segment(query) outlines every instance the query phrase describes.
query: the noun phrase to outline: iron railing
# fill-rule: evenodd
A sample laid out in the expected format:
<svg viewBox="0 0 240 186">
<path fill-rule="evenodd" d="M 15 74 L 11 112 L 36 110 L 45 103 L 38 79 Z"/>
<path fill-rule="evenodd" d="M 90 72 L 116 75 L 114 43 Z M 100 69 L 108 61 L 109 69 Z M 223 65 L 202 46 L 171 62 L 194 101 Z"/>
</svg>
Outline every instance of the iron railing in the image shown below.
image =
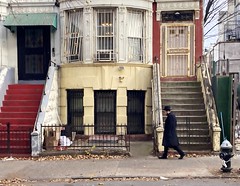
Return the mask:
<svg viewBox="0 0 240 186">
<path fill-rule="evenodd" d="M 5 125 L 2 124 L 0 128 L 0 154 L 11 156 L 13 155 L 28 154 L 30 155 L 31 153 L 31 135 L 32 129 L 31 127 L 24 129 L 19 129 L 12 127 L 11 127 L 10 123 L 8 123 Z"/>
<path fill-rule="evenodd" d="M 78 126 L 85 132 L 82 134 L 78 134 L 80 133 L 75 132 L 77 126 L 74 126 L 74 131 L 70 125 L 60 126 L 59 125 L 53 126 L 43 126 L 42 124 L 41 128 L 43 136 L 42 143 L 43 141 L 43 149 L 54 151 L 58 150 L 81 151 L 85 152 L 87 150 L 99 150 L 103 151 L 112 150 L 117 150 L 130 151 L 130 139 L 127 135 L 127 129 L 126 125 L 116 125 L 116 134 L 108 134 L 104 133 L 100 134 L 94 134 L 95 126 L 93 125 L 88 125 Z M 107 127 L 111 128 L 112 126 L 103 125 L 107 128 Z M 107 132 L 110 129 L 106 129 Z"/>
</svg>

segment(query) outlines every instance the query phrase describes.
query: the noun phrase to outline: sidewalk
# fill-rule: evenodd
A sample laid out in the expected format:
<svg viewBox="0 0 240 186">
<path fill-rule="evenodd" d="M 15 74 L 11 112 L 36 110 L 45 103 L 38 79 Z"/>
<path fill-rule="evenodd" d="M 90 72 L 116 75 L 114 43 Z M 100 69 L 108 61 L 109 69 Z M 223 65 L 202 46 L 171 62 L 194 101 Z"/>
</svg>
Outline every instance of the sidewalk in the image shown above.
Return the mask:
<svg viewBox="0 0 240 186">
<path fill-rule="evenodd" d="M 180 178 L 218 178 L 223 177 L 240 178 L 240 155 L 235 155 L 231 161 L 233 169 L 231 173 L 222 173 L 220 170 L 222 161 L 217 155 L 201 157 L 187 157 L 180 161 L 177 157 L 170 158 L 166 160 L 160 160 L 156 157 L 149 155 L 144 157 L 132 157 L 112 159 L 89 159 L 67 160 L 46 160 L 42 161 L 30 160 L 20 160 L 14 159 L 12 160 L 4 159 L 0 161 L 1 172 L 0 175 L 0 180 L 7 179 L 16 179 L 37 180 L 70 179 L 104 178 L 139 177 L 151 177 Z"/>
</svg>

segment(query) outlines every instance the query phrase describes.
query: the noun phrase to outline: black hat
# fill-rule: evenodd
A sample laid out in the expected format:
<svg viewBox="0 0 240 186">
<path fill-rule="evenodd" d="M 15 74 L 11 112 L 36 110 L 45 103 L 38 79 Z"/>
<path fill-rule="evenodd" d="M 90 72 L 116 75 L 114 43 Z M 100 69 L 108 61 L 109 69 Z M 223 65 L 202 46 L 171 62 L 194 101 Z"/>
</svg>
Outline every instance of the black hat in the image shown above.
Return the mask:
<svg viewBox="0 0 240 186">
<path fill-rule="evenodd" d="M 169 106 L 164 106 L 163 110 L 168 111 L 172 110 L 171 109 L 171 107 Z"/>
</svg>

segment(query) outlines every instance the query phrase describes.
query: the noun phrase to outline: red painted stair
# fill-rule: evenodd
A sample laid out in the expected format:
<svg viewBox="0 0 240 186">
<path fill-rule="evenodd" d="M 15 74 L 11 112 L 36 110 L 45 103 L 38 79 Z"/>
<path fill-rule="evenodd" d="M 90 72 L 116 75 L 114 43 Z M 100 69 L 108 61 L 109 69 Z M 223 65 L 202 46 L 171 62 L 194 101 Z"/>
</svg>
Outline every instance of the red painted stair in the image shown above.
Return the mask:
<svg viewBox="0 0 240 186">
<path fill-rule="evenodd" d="M 5 153 L 26 155 L 31 153 L 31 141 L 30 134 L 33 130 L 34 124 L 36 119 L 37 113 L 41 99 L 43 89 L 44 85 L 42 84 L 13 84 L 8 86 L 8 90 L 6 92 L 2 106 L 0 109 L 0 124 L 1 122 L 0 131 L 0 152 L 1 154 Z M 8 122 L 10 125 L 10 132 L 7 132 L 7 126 Z M 9 141 L 6 139 L 10 139 Z"/>
</svg>

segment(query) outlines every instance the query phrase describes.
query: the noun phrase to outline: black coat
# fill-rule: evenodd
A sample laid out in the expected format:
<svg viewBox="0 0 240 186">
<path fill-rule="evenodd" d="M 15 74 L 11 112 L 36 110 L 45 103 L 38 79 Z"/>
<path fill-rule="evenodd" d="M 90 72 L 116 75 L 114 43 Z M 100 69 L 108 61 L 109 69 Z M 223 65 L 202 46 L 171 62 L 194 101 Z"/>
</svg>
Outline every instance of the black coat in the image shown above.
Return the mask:
<svg viewBox="0 0 240 186">
<path fill-rule="evenodd" d="M 178 146 L 179 144 L 179 143 L 176 131 L 177 123 L 177 122 L 176 118 L 174 114 L 170 112 L 167 116 L 166 120 L 165 121 L 163 137 L 162 145 L 165 146 L 169 147 Z"/>
</svg>

